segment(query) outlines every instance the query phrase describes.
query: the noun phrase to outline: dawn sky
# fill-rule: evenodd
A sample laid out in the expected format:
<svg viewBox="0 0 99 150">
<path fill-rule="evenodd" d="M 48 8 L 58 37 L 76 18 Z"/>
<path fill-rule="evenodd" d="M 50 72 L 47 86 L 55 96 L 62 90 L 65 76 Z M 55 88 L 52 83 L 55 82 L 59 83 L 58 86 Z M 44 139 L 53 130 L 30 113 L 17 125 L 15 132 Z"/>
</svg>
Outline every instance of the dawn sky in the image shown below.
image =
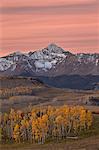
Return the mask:
<svg viewBox="0 0 99 150">
<path fill-rule="evenodd" d="M 37 50 L 47 46 L 50 43 L 55 43 L 65 49 L 75 53 L 82 52 L 99 52 L 99 23 L 98 19 L 99 15 L 99 1 L 97 0 L 0 0 L 0 56 L 6 55 L 15 51 L 24 51 L 22 52 Z"/>
</svg>

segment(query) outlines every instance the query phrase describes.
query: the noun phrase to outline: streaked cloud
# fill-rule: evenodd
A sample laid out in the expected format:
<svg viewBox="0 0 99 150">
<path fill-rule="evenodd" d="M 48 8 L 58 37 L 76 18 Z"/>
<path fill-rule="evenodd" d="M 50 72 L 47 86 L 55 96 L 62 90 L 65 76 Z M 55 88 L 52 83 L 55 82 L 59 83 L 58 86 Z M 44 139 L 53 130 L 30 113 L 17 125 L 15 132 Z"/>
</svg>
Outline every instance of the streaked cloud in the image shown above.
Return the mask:
<svg viewBox="0 0 99 150">
<path fill-rule="evenodd" d="M 99 28 L 98 15 L 98 4 L 99 4 L 98 0 L 43 0 L 13 0 L 15 1 L 11 0 L 10 1 L 6 0 L 1 0 L 0 11 L 0 29 L 1 27 L 0 34 L 0 55 L 4 55 L 11 51 L 15 51 L 18 49 L 25 51 L 32 49 L 33 50 L 41 48 L 45 46 L 49 43 L 54 42 L 60 45 L 65 49 L 69 49 L 74 52 L 78 51 L 81 52 L 81 51 L 86 52 L 98 52 L 99 48 L 99 42 L 98 44 L 99 37 L 99 33 L 98 26 Z"/>
<path fill-rule="evenodd" d="M 87 3 L 82 3 L 84 4 L 80 3 L 74 4 L 70 3 L 70 4 L 67 3 L 59 5 L 54 5 L 50 6 L 52 5 L 46 6 L 30 6 L 32 5 L 28 6 L 18 6 L 16 5 L 15 7 L 11 6 L 7 7 L 0 7 L 0 13 L 3 14 L 25 14 L 23 15 L 30 13 L 36 13 L 45 14 L 43 13 L 50 14 L 55 14 L 59 13 L 60 15 L 60 13 L 67 14 L 67 13 L 71 14 L 80 13 L 84 13 L 88 12 L 88 13 L 92 12 L 96 12 L 98 8 L 97 2 L 91 1 L 93 2 L 88 1 L 90 2 L 86 4 Z"/>
</svg>

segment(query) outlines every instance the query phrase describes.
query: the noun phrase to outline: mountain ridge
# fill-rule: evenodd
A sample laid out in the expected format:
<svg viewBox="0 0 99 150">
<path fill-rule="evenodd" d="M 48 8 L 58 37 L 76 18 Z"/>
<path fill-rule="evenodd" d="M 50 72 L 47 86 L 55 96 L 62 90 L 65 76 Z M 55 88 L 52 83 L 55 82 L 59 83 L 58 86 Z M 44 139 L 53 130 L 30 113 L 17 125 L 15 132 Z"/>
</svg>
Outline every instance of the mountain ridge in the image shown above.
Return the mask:
<svg viewBox="0 0 99 150">
<path fill-rule="evenodd" d="M 0 75 L 19 75 L 23 73 L 28 73 L 32 75 L 33 76 L 52 76 L 69 75 L 77 74 L 80 75 L 86 75 L 90 74 L 95 75 L 99 75 L 99 54 L 97 53 L 92 54 L 86 53 L 80 53 L 74 54 L 68 51 L 66 51 L 60 47 L 55 44 L 51 43 L 53 44 L 49 44 L 47 47 L 37 51 L 25 53 L 22 53 L 18 51 L 8 55 L 0 58 Z"/>
</svg>

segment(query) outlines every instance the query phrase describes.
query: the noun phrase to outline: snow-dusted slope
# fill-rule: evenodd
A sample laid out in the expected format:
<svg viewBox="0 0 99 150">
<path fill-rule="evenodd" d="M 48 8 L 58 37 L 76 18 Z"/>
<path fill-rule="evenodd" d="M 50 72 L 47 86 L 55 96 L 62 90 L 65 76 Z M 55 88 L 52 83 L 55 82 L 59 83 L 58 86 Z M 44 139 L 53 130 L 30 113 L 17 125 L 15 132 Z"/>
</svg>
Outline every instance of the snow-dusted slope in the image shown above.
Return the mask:
<svg viewBox="0 0 99 150">
<path fill-rule="evenodd" d="M 81 63 L 86 63 L 84 64 L 93 63 L 97 66 L 99 63 L 99 54 L 87 54 L 79 53 L 81 54 L 77 54 L 78 61 Z"/>
<path fill-rule="evenodd" d="M 13 66 L 13 61 L 9 60 L 8 60 L 5 58 L 0 58 L 0 71 L 4 71 L 11 67 L 12 64 Z"/>
<path fill-rule="evenodd" d="M 49 47 L 44 48 L 44 49 L 33 52 L 30 52 L 26 54 L 24 53 L 16 52 L 9 55 L 0 59 L 0 75 L 5 74 L 9 74 L 7 75 L 13 74 L 15 75 L 20 74 L 29 73 L 32 75 L 37 75 L 52 76 L 56 76 L 64 74 L 78 74 L 82 75 L 93 74 L 99 75 L 99 54 L 77 54 L 75 55 L 67 51 L 66 51 L 54 44 L 51 44 L 47 46 Z"/>
<path fill-rule="evenodd" d="M 61 48 L 54 44 L 50 44 L 48 47 L 41 50 L 40 51 L 36 51 L 30 54 L 29 57 L 30 59 L 35 60 L 34 64 L 37 72 L 41 71 L 39 70 L 47 71 L 53 68 L 55 68 L 55 66 L 63 61 L 67 56 L 65 53 L 65 51 Z"/>
</svg>

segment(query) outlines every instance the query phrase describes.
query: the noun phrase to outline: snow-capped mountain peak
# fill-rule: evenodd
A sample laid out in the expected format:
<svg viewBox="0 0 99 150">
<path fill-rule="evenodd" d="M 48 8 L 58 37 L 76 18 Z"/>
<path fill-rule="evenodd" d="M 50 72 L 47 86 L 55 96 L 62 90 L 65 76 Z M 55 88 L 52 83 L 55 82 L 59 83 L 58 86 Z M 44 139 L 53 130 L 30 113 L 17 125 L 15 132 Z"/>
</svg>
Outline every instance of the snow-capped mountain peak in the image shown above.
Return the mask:
<svg viewBox="0 0 99 150">
<path fill-rule="evenodd" d="M 66 51 L 60 47 L 55 44 L 51 43 L 53 44 L 49 44 L 47 47 L 37 51 L 26 53 L 22 53 L 18 51 L 11 54 L 7 56 L 0 58 L 0 74 L 4 73 L 5 74 L 12 74 L 16 75 L 17 74 L 21 74 L 24 72 L 28 72 L 31 74 L 41 75 L 48 76 L 56 76 L 64 74 L 98 74 L 99 76 L 99 54 L 83 54 L 85 53 L 77 54 L 73 54 L 68 51 Z"/>
<path fill-rule="evenodd" d="M 53 43 L 52 43 L 48 45 L 47 50 L 52 53 L 56 53 L 60 54 L 64 52 L 64 50 L 60 47 Z"/>
<path fill-rule="evenodd" d="M 36 72 L 40 72 L 42 69 L 42 71 L 46 71 L 46 72 L 51 69 L 54 68 L 55 68 L 56 64 L 58 64 L 62 62 L 67 56 L 68 55 L 64 53 L 66 52 L 60 47 L 59 47 L 55 44 L 52 44 L 48 45 L 48 47 L 41 49 L 43 50 L 32 52 L 34 53 L 29 53 L 30 58 L 33 60 L 35 60 L 34 64 L 36 69 Z"/>
</svg>

